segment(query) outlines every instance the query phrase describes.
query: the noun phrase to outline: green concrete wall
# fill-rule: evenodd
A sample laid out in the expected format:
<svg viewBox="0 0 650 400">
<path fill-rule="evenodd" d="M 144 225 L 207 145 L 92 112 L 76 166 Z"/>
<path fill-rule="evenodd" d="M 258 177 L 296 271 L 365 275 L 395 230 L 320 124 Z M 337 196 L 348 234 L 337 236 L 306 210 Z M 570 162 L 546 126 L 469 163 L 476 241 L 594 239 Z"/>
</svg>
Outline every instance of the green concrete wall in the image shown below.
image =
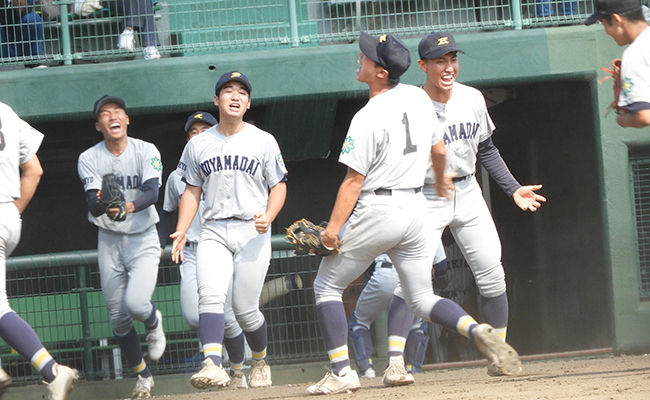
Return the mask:
<svg viewBox="0 0 650 400">
<path fill-rule="evenodd" d="M 632 191 L 628 168 L 629 147 L 649 144 L 650 129 L 619 129 L 612 115 L 604 117 L 604 109 L 611 100 L 611 80 L 599 86 L 596 80 L 606 74 L 599 69 L 623 52 L 599 26 L 573 26 L 559 28 L 477 33 L 456 35 L 458 44 L 467 54 L 461 56 L 460 81 L 484 88 L 506 88 L 517 95 L 492 113 L 498 128 L 494 138 L 516 177 L 524 183 L 542 182 L 550 202 L 533 216 L 521 216 L 497 189 L 493 191 L 495 221 L 501 233 L 513 315 L 512 339 L 529 352 L 561 350 L 612 345 L 620 352 L 650 350 L 650 304 L 638 301 L 638 267 Z M 280 216 L 278 226 L 302 216 L 317 220 L 327 219 L 343 172 L 335 160 L 350 117 L 363 105 L 368 88 L 354 80 L 359 50 L 356 44 L 170 58 L 151 62 L 142 60 L 31 70 L 3 71 L 0 75 L 0 100 L 13 106 L 17 113 L 49 134 L 44 145 L 61 149 L 59 153 L 48 152 L 46 174 L 25 222 L 24 249 L 29 248 L 30 240 L 46 244 L 46 233 L 29 231 L 31 225 L 66 220 L 69 230 L 87 238 L 93 236 L 83 214 L 83 200 L 75 169 L 77 153 L 98 141 L 97 135 L 84 135 L 93 131 L 91 109 L 95 100 L 106 92 L 125 98 L 136 136 L 155 142 L 161 149 L 167 175 L 180 153 L 181 138 L 174 136 L 184 117 L 196 109 L 212 110 L 213 85 L 221 73 L 235 69 L 243 70 L 253 82 L 253 108 L 248 117 L 277 136 L 286 156 L 292 180 L 287 205 Z M 405 83 L 422 84 L 423 75 L 416 66 L 418 38 L 405 39 L 412 51 L 413 65 L 403 78 Z M 53 217 L 49 208 L 53 204 L 71 204 L 71 218 Z M 87 248 L 92 246 L 80 239 L 65 246 Z M 67 190 L 74 201 L 58 193 Z"/>
</svg>

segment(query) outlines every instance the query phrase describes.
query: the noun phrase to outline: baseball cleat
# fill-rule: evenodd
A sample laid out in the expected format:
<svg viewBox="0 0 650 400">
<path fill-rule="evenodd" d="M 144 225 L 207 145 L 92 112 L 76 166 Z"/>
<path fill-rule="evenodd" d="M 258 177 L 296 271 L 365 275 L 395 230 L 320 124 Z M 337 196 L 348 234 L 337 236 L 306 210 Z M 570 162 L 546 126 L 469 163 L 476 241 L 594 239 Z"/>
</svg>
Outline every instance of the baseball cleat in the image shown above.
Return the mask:
<svg viewBox="0 0 650 400">
<path fill-rule="evenodd" d="M 132 395 L 132 399 L 151 398 L 151 390 L 154 386 L 154 381 L 152 376 L 147 377 L 145 378 L 138 374 L 138 378 Z"/>
<path fill-rule="evenodd" d="M 129 51 L 135 51 L 135 38 L 134 33 L 132 29 L 124 29 L 122 33 L 120 34 L 118 42 L 118 48 L 123 49 Z"/>
<path fill-rule="evenodd" d="M 252 360 L 251 365 L 251 371 L 249 375 L 249 379 L 248 383 L 251 388 L 269 387 L 272 385 L 271 376 L 271 372 L 270 367 L 266 364 L 265 360 Z"/>
<path fill-rule="evenodd" d="M 248 389 L 249 387 L 247 383 L 247 381 L 243 371 L 241 370 L 235 370 L 231 369 L 230 374 L 230 387 L 234 389 Z"/>
<path fill-rule="evenodd" d="M 161 56 L 158 50 L 155 46 L 148 46 L 143 49 L 144 60 L 148 60 L 159 59 L 162 57 Z"/>
<path fill-rule="evenodd" d="M 9 375 L 2 369 L 0 367 L 0 398 L 2 398 L 2 396 L 6 391 L 10 385 L 11 383 L 11 379 Z"/>
<path fill-rule="evenodd" d="M 384 372 L 382 382 L 385 387 L 389 387 L 407 385 L 414 383 L 414 378 L 411 374 L 406 371 L 403 358 L 402 356 L 394 356 L 390 357 L 388 366 Z"/>
<path fill-rule="evenodd" d="M 213 387 L 224 387 L 230 385 L 230 378 L 228 373 L 220 366 L 216 366 L 212 360 L 208 356 L 202 363 L 202 369 L 191 377 L 190 381 L 193 386 L 198 389 L 205 389 Z"/>
<path fill-rule="evenodd" d="M 363 372 L 361 376 L 361 378 L 374 378 L 376 377 L 376 373 L 374 369 L 373 368 L 369 368 Z"/>
<path fill-rule="evenodd" d="M 163 330 L 162 317 L 162 313 L 158 310 L 156 310 L 156 314 L 158 322 L 158 324 L 156 328 L 149 332 L 146 338 L 148 349 L 149 358 L 153 361 L 159 360 L 162 356 L 165 350 L 166 346 L 166 338 Z"/>
<path fill-rule="evenodd" d="M 56 377 L 52 382 L 48 384 L 47 389 L 48 394 L 47 399 L 50 400 L 67 400 L 70 393 L 74 387 L 75 383 L 79 378 L 78 371 L 69 367 L 58 364 L 55 366 L 56 372 Z"/>
<path fill-rule="evenodd" d="M 337 376 L 330 371 L 326 374 L 324 378 L 316 384 L 308 387 L 305 394 L 314 395 L 331 394 L 353 392 L 361 388 L 357 372 L 353 370 L 341 377 Z"/>
<path fill-rule="evenodd" d="M 507 376 L 518 375 L 522 370 L 522 366 L 518 354 L 515 349 L 505 342 L 491 326 L 487 324 L 480 324 L 474 329 L 473 334 L 477 347 L 488 359 L 489 366 L 488 371 L 489 374 L 495 376 L 498 374 Z M 489 373 L 491 368 L 494 373 Z"/>
</svg>

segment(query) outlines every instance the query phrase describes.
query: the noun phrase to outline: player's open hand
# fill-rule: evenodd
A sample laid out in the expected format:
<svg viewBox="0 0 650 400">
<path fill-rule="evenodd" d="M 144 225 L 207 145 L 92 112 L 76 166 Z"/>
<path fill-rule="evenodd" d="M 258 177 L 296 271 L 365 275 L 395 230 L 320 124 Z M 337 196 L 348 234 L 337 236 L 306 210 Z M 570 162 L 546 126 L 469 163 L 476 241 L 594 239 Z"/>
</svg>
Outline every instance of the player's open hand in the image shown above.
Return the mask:
<svg viewBox="0 0 650 400">
<path fill-rule="evenodd" d="M 455 173 L 448 174 L 444 174 L 442 181 L 436 181 L 434 186 L 439 197 L 443 197 L 449 200 L 452 196 L 452 192 L 456 190 L 452 180 L 457 174 Z"/>
<path fill-rule="evenodd" d="M 256 231 L 257 230 L 258 234 L 263 234 L 267 232 L 270 226 L 272 221 L 268 218 L 267 214 L 260 211 L 261 212 L 257 212 L 254 216 L 255 226 Z"/>
<path fill-rule="evenodd" d="M 168 236 L 173 239 L 171 254 L 172 261 L 177 264 L 183 261 L 183 251 L 186 241 L 186 232 L 182 231 L 176 231 Z"/>
<path fill-rule="evenodd" d="M 546 198 L 534 192 L 541 189 L 543 185 L 527 185 L 519 188 L 512 196 L 513 199 L 517 205 L 519 207 L 524 211 L 529 211 L 534 212 L 541 207 L 541 202 L 546 202 Z"/>
</svg>

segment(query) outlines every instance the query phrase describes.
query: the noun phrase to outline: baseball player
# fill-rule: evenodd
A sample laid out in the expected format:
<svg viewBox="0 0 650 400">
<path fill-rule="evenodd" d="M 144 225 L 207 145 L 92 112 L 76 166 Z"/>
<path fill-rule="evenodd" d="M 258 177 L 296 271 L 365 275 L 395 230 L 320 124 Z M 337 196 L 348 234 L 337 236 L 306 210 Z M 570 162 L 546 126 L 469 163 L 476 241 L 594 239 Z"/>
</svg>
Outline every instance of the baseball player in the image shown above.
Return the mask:
<svg viewBox="0 0 650 400">
<path fill-rule="evenodd" d="M 501 245 L 497 231 L 475 176 L 477 158 L 497 183 L 514 201 L 523 210 L 536 211 L 546 199 L 536 193 L 543 185 L 522 186 L 515 180 L 492 142 L 491 135 L 495 128 L 489 116 L 484 99 L 480 91 L 456 82 L 459 66 L 457 53 L 462 51 L 456 46 L 453 36 L 447 33 L 431 33 L 419 42 L 419 67 L 427 76 L 423 89 L 429 96 L 439 120 L 445 128 L 443 139 L 447 150 L 447 171 L 453 175 L 454 190 L 450 199 L 437 195 L 432 188 L 438 179 L 431 173 L 427 174 L 424 193 L 428 200 L 427 226 L 428 234 L 432 241 L 438 241 L 445 227 L 449 227 L 475 277 L 480 296 L 480 309 L 484 320 L 498 332 L 501 338 L 505 341 L 508 318 L 508 305 L 504 272 L 501 262 Z M 489 363 L 489 373 L 500 375 L 503 371 Z"/>
<path fill-rule="evenodd" d="M 155 208 L 162 174 L 162 165 L 159 152 L 153 144 L 127 136 L 129 121 L 125 103 L 120 97 L 105 95 L 94 104 L 95 129 L 103 134 L 103 140 L 79 155 L 78 172 L 83 184 L 88 204 L 88 220 L 98 227 L 98 263 L 104 299 L 108 309 L 111 323 L 117 343 L 138 376 L 132 398 L 150 398 L 154 382 L 151 373 L 143 358 L 138 335 L 133 324 L 133 320 L 145 322 L 149 358 L 154 361 L 160 359 L 165 349 L 166 341 L 163 329 L 161 312 L 157 310 L 151 299 L 157 280 L 160 257 L 159 242 L 156 227 L 158 216 Z M 126 202 L 126 220 L 114 220 L 120 210 L 116 208 L 105 209 L 99 201 L 102 177 L 112 172 L 120 179 Z"/>
<path fill-rule="evenodd" d="M 44 347 L 34 330 L 9 305 L 6 288 L 6 260 L 19 243 L 22 225 L 21 215 L 32 198 L 43 173 L 41 165 L 36 153 L 43 139 L 43 134 L 33 128 L 17 116 L 8 104 L 0 103 L 0 274 L 4 277 L 0 281 L 0 336 L 11 348 L 15 350 L 33 365 L 40 373 L 47 384 L 48 400 L 66 400 L 79 376 L 77 370 L 58 364 Z M 11 382 L 10 376 L 0 368 L 0 398 L 7 389 Z"/>
<path fill-rule="evenodd" d="M 252 87 L 248 78 L 237 70 L 222 75 L 216 84 L 214 102 L 219 112 L 219 124 L 189 141 L 184 150 L 177 169 L 187 185 L 180 201 L 177 229 L 172 235 L 172 259 L 176 262 L 182 261 L 189 227 L 204 195 L 203 223 L 196 255 L 199 296 L 199 332 L 205 358 L 202 369 L 191 377 L 191 384 L 198 389 L 228 385 L 230 378 L 221 366 L 224 331 L 224 311 L 229 283 L 232 279 L 232 307 L 238 322 L 244 332 L 253 356 L 248 382 L 250 387 L 264 387 L 272 384 L 266 353 L 267 343 L 267 324 L 258 304 L 271 256 L 270 226 L 283 206 L 286 196 L 286 170 L 278 144 L 272 135 L 243 121 L 243 117 L 251 104 L 250 95 Z"/>
<path fill-rule="evenodd" d="M 185 244 L 184 257 L 180 267 L 181 282 L 180 287 L 180 300 L 182 316 L 187 325 L 195 330 L 199 330 L 198 289 L 196 274 L 196 249 L 201 230 L 201 215 L 204 205 L 202 200 L 199 205 L 199 211 L 191 223 L 186 235 L 187 239 Z M 224 344 L 228 352 L 231 369 L 230 374 L 231 379 L 230 386 L 236 388 L 244 388 L 248 387 L 243 371 L 245 355 L 245 338 L 243 332 L 237 323 L 230 302 L 231 298 L 230 291 L 226 300 L 225 315 L 225 333 Z M 165 188 L 165 198 L 158 228 L 161 252 L 164 248 L 170 235 L 174 230 L 176 219 L 175 212 L 179 206 L 181 196 L 186 186 L 177 170 L 173 170 L 169 176 Z M 187 141 L 200 134 L 218 123 L 212 114 L 198 110 L 187 119 L 184 130 L 187 136 Z"/>
<path fill-rule="evenodd" d="M 585 21 L 585 25 L 590 25 L 598 21 L 602 23 L 607 34 L 620 46 L 630 45 L 623 51 L 620 74 L 620 82 L 621 88 L 620 95 L 617 101 L 617 114 L 616 121 L 622 127 L 628 127 L 641 128 L 650 125 L 650 28 L 646 22 L 640 0 L 594 0 L 596 11 Z"/>
<path fill-rule="evenodd" d="M 399 279 L 390 259 L 385 253 L 375 259 L 374 271 L 357 299 L 356 306 L 348 319 L 349 331 L 349 345 L 362 378 L 374 378 L 376 374 L 372 357 L 374 347 L 370 331 L 370 327 L 380 313 L 388 308 Z M 415 317 L 406 340 L 405 349 L 405 365 L 407 372 L 413 373 L 420 372 L 423 364 L 429 339 L 428 330 L 428 324 L 419 317 Z M 434 270 L 436 276 L 444 276 L 447 269 L 447 264 L 443 247 L 441 243 L 434 259 Z"/>
<path fill-rule="evenodd" d="M 342 291 L 366 269 L 377 256 L 385 252 L 394 263 L 409 307 L 415 314 L 429 321 L 433 321 L 473 339 L 495 364 L 503 368 L 519 363 L 518 354 L 504 342 L 488 324 L 479 325 L 456 304 L 433 294 L 431 279 L 433 255 L 424 227 L 427 203 L 422 191 L 428 160 L 432 160 L 437 179 L 438 194 L 446 195 L 451 186 L 450 178 L 444 176 L 445 148 L 441 140 L 442 128 L 435 116 L 433 106 L 424 92 L 416 87 L 399 83 L 399 78 L 410 66 L 410 54 L 403 41 L 391 34 L 374 37 L 362 31 L 359 41 L 360 50 L 357 80 L 370 86 L 370 100 L 352 119 L 339 160 L 349 168 L 340 187 L 328 225 L 321 235 L 324 246 L 335 247 L 341 228 L 349 217 L 349 225 L 342 235 L 340 252 L 322 258 L 314 284 L 318 320 L 332 368 L 320 382 L 307 388 L 307 394 L 331 394 L 357 390 L 361 386 L 356 371 L 351 370 L 348 352 L 347 324 L 342 298 Z M 404 341 L 393 335 L 393 329 L 404 322 L 388 320 L 388 364 L 382 381 L 386 387 L 413 383 L 413 377 L 405 371 L 403 355 Z"/>
</svg>

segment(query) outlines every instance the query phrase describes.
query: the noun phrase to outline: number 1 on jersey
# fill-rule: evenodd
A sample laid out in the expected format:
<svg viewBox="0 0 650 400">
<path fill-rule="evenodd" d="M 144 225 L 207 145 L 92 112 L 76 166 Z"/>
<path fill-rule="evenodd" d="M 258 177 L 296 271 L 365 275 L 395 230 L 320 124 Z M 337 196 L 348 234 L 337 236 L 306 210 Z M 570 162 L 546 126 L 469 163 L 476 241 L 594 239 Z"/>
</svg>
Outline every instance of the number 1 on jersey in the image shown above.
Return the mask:
<svg viewBox="0 0 650 400">
<path fill-rule="evenodd" d="M 417 145 L 413 145 L 412 142 L 410 134 L 408 117 L 407 116 L 406 111 L 403 115 L 402 123 L 404 124 L 406 133 L 406 145 L 403 152 L 404 155 L 417 151 Z"/>
</svg>

